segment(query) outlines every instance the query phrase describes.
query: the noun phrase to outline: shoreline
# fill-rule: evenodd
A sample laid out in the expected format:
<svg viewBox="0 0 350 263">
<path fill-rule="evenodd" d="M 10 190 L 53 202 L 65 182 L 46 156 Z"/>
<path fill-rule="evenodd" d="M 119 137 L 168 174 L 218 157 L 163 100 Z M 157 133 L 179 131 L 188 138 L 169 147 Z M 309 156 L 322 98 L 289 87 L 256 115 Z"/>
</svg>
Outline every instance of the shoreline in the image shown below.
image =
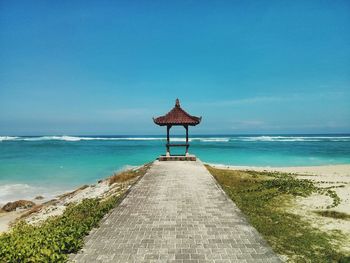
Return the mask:
<svg viewBox="0 0 350 263">
<path fill-rule="evenodd" d="M 350 164 L 334 164 L 302 166 L 266 166 L 244 165 L 228 165 L 220 163 L 203 162 L 203 163 L 220 169 L 241 170 L 243 171 L 250 170 L 261 172 L 278 172 L 305 175 L 318 175 L 327 176 L 331 175 L 350 176 Z M 22 193 L 20 196 L 13 195 L 14 198 L 2 200 L 0 197 L 0 208 L 9 202 L 13 202 L 22 199 L 32 201 L 38 204 L 41 204 L 47 202 L 67 193 L 72 192 L 86 184 L 81 184 L 74 187 L 65 187 L 60 190 L 57 188 L 48 189 L 36 184 L 30 185 L 27 183 L 9 183 L 1 186 L 5 192 L 11 191 L 11 193 L 18 191 Z M 115 173 L 121 173 L 125 171 L 138 169 L 144 165 L 136 166 L 127 165 L 126 168 L 117 170 Z M 44 198 L 39 201 L 34 198 L 38 196 L 43 196 Z M 23 194 L 24 189 L 29 189 L 30 193 Z M 96 179 L 98 181 L 105 180 L 107 177 Z"/>
<path fill-rule="evenodd" d="M 262 172 L 279 172 L 297 175 L 300 179 L 311 179 L 317 183 L 322 181 L 335 182 L 343 182 L 350 186 L 350 164 L 329 165 L 311 166 L 276 167 L 266 166 L 236 166 L 220 164 L 205 163 L 215 168 L 233 170 L 240 170 L 244 171 L 250 170 Z M 34 196 L 30 200 L 35 201 L 36 207 L 49 202 L 60 200 L 62 197 L 70 196 L 69 201 L 67 199 L 66 202 L 70 202 L 73 200 L 81 200 L 85 198 L 96 197 L 101 197 L 107 193 L 110 189 L 106 184 L 106 181 L 111 177 L 107 177 L 100 180 L 95 184 L 91 185 L 85 185 L 78 187 L 72 191 L 64 191 L 53 198 L 49 200 L 34 200 Z M 13 222 L 31 209 L 18 209 L 20 210 L 9 212 L 4 212 L 0 211 L 0 233 L 7 231 L 12 222 Z M 343 200 L 350 200 L 350 193 L 344 192 L 348 187 L 344 189 L 339 189 L 342 191 L 341 195 Z M 345 207 L 344 205 L 340 206 L 340 210 L 350 214 L 350 205 L 346 202 Z M 144 166 L 140 166 L 130 170 L 134 171 Z M 74 195 L 78 195 L 79 197 L 74 197 Z M 324 184 L 325 188 L 328 184 Z M 128 171 L 129 170 L 125 170 L 121 172 Z M 316 199 L 313 203 L 318 201 Z M 70 194 L 75 193 L 73 196 Z M 16 199 L 12 201 L 19 200 Z"/>
<path fill-rule="evenodd" d="M 147 171 L 149 164 L 145 164 L 134 168 L 117 172 L 109 176 L 96 181 L 96 183 L 87 185 L 87 184 L 77 187 L 71 191 L 63 191 L 60 193 L 55 193 L 51 199 L 45 198 L 37 201 L 34 197 L 26 199 L 35 203 L 34 205 L 28 208 L 18 208 L 13 211 L 7 212 L 1 209 L 3 205 L 0 206 L 0 235 L 5 232 L 11 229 L 11 225 L 20 219 L 24 219 L 28 224 L 38 224 L 53 216 L 61 215 L 69 204 L 74 203 L 80 204 L 85 199 L 92 199 L 97 198 L 103 200 L 111 196 L 120 195 L 130 188 L 143 172 Z M 15 199 L 10 202 L 15 202 L 19 199 Z"/>
<path fill-rule="evenodd" d="M 78 189 L 85 185 L 93 185 L 100 181 L 104 180 L 109 177 L 115 174 L 121 173 L 125 171 L 132 170 L 137 170 L 145 165 L 129 165 L 127 164 L 118 169 L 115 169 L 109 176 L 98 178 L 94 181 L 84 182 L 77 184 L 72 185 L 68 184 L 54 185 L 55 186 L 49 185 L 46 182 L 43 184 L 23 182 L 8 182 L 4 184 L 0 185 L 0 209 L 7 203 L 16 201 L 21 199 L 26 200 L 32 201 L 38 204 L 41 204 L 52 200 L 66 193 L 73 192 Z M 38 196 L 44 197 L 39 201 L 35 198 Z M 20 194 L 16 196 L 14 192 L 19 192 Z"/>
</svg>

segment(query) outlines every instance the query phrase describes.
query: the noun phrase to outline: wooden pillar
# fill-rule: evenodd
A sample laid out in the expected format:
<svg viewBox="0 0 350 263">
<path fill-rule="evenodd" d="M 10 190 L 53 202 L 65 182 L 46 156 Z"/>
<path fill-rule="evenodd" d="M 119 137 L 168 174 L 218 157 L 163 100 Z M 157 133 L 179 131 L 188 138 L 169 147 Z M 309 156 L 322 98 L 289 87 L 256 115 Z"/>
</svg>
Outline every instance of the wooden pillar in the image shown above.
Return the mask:
<svg viewBox="0 0 350 263">
<path fill-rule="evenodd" d="M 170 130 L 171 126 L 169 125 L 167 125 L 167 139 L 166 152 L 166 156 L 170 156 L 170 148 L 169 143 L 170 145 Z"/>
<path fill-rule="evenodd" d="M 186 147 L 186 151 L 185 155 L 188 156 L 188 150 L 189 146 L 188 139 L 188 125 L 187 125 L 185 126 L 184 126 L 186 130 L 186 145 L 187 143 Z"/>
</svg>

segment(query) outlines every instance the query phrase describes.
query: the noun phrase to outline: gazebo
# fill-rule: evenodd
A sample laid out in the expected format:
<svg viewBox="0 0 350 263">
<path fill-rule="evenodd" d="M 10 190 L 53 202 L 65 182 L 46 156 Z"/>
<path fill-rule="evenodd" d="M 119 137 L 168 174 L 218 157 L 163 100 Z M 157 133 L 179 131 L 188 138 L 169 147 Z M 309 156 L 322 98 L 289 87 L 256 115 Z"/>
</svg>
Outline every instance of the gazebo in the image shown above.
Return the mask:
<svg viewBox="0 0 350 263">
<path fill-rule="evenodd" d="M 195 126 L 201 122 L 202 117 L 193 116 L 189 114 L 181 108 L 180 104 L 179 99 L 176 99 L 176 103 L 172 110 L 167 113 L 166 115 L 155 118 L 153 118 L 154 123 L 160 126 L 167 126 L 167 136 L 166 151 L 166 155 L 159 158 L 159 160 L 196 160 L 196 157 L 193 155 L 189 155 L 188 150 L 189 146 L 188 133 L 188 126 Z M 186 131 L 186 142 L 181 144 L 175 144 L 170 142 L 170 130 L 172 126 L 183 126 Z M 186 151 L 184 156 L 174 155 L 176 156 L 170 155 L 170 147 L 182 147 L 186 147 Z"/>
</svg>

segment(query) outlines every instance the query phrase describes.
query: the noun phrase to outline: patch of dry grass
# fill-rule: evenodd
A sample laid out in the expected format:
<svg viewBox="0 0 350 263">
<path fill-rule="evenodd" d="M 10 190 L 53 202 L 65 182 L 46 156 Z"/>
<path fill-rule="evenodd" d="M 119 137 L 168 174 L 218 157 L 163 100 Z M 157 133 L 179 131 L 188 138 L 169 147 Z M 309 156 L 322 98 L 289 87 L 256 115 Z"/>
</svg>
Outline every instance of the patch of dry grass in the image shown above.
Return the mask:
<svg viewBox="0 0 350 263">
<path fill-rule="evenodd" d="M 109 185 L 111 185 L 115 183 L 120 183 L 142 176 L 147 172 L 151 165 L 152 164 L 147 164 L 137 169 L 129 170 L 113 174 L 109 179 Z"/>
<path fill-rule="evenodd" d="M 34 206 L 19 217 L 16 221 L 16 222 L 21 219 L 25 218 L 34 213 L 36 213 L 40 211 L 43 207 L 44 205 L 42 204 L 38 204 L 40 205 L 36 205 Z"/>
</svg>

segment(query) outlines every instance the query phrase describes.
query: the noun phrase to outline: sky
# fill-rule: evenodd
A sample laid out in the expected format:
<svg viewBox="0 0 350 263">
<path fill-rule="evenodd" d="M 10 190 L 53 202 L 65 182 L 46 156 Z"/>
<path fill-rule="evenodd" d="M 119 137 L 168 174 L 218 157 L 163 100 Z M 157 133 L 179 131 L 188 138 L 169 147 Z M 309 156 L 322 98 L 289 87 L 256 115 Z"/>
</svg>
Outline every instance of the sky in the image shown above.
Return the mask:
<svg viewBox="0 0 350 263">
<path fill-rule="evenodd" d="M 166 114 L 173 106 L 178 97 L 183 108 L 191 114 L 203 117 L 201 124 L 189 130 L 194 134 L 239 134 L 350 133 L 350 1 L 297 1 L 180 1 L 8 1 L 0 0 L 0 135 L 40 135 L 149 134 L 164 134 L 164 128 L 156 126 L 151 117 Z"/>
</svg>

